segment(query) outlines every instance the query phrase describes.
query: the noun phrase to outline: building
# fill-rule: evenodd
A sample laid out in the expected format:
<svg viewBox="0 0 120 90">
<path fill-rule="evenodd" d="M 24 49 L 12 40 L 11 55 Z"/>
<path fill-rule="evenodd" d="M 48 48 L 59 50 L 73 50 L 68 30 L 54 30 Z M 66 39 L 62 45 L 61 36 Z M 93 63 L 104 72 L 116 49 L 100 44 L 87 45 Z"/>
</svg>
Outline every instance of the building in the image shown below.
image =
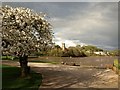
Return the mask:
<svg viewBox="0 0 120 90">
<path fill-rule="evenodd" d="M 62 43 L 62 49 L 64 52 L 65 48 L 66 50 L 65 43 Z"/>
<path fill-rule="evenodd" d="M 97 51 L 99 52 L 94 52 L 94 54 L 99 55 L 106 55 L 106 53 L 102 51 Z"/>
</svg>

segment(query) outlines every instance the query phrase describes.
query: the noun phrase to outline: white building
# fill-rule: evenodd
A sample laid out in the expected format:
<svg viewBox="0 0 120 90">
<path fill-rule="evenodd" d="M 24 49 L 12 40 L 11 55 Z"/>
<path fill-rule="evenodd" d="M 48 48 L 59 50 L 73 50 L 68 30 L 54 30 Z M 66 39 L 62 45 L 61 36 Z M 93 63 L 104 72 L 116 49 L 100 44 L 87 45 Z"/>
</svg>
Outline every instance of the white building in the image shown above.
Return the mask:
<svg viewBox="0 0 120 90">
<path fill-rule="evenodd" d="M 99 52 L 94 52 L 94 54 L 99 55 L 106 55 L 106 53 L 102 51 L 97 51 Z"/>
</svg>

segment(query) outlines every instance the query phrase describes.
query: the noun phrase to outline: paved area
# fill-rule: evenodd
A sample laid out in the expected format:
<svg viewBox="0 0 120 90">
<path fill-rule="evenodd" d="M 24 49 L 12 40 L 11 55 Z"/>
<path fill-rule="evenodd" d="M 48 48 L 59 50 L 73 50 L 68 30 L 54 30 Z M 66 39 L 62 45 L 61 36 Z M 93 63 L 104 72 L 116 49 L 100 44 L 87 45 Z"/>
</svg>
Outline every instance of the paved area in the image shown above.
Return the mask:
<svg viewBox="0 0 120 90">
<path fill-rule="evenodd" d="M 30 62 L 29 64 L 31 67 L 31 69 L 39 73 L 42 73 L 43 77 L 43 82 L 41 86 L 39 87 L 42 88 L 60 88 L 58 89 L 67 88 L 118 88 L 118 76 L 116 73 L 109 69 L 100 69 L 88 68 L 84 68 L 79 66 L 75 66 L 59 65 L 55 65 L 47 63 L 34 63 Z M 19 64 L 18 62 L 10 61 L 4 61 L 1 63 L 10 65 L 15 66 L 19 66 Z"/>
</svg>

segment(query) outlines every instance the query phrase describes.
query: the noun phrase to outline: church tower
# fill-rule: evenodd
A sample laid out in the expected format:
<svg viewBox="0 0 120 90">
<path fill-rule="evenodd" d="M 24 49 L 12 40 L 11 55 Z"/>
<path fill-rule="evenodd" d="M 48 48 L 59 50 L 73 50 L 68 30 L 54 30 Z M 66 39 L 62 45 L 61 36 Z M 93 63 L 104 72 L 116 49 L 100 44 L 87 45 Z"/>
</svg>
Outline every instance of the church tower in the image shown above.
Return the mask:
<svg viewBox="0 0 120 90">
<path fill-rule="evenodd" d="M 64 52 L 65 48 L 65 43 L 62 43 L 62 49 Z"/>
</svg>

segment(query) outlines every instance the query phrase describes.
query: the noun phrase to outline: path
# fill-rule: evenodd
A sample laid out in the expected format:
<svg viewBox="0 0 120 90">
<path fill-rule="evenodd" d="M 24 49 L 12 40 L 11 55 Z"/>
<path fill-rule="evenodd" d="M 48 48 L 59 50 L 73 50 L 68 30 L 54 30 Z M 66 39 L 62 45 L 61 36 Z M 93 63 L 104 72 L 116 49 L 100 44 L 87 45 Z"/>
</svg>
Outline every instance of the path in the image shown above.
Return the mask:
<svg viewBox="0 0 120 90">
<path fill-rule="evenodd" d="M 41 86 L 39 87 L 42 88 L 51 88 L 50 90 L 52 90 L 52 88 L 59 88 L 59 89 L 62 88 L 117 88 L 118 86 L 118 75 L 115 74 L 112 70 L 102 69 L 83 68 L 74 66 L 55 65 L 46 63 L 29 63 L 29 64 L 31 67 L 31 69 L 39 73 L 42 73 L 43 77 L 43 82 Z M 17 66 L 19 66 L 19 63 L 18 62 L 10 61 L 3 61 L 3 64 L 7 64 Z"/>
</svg>

